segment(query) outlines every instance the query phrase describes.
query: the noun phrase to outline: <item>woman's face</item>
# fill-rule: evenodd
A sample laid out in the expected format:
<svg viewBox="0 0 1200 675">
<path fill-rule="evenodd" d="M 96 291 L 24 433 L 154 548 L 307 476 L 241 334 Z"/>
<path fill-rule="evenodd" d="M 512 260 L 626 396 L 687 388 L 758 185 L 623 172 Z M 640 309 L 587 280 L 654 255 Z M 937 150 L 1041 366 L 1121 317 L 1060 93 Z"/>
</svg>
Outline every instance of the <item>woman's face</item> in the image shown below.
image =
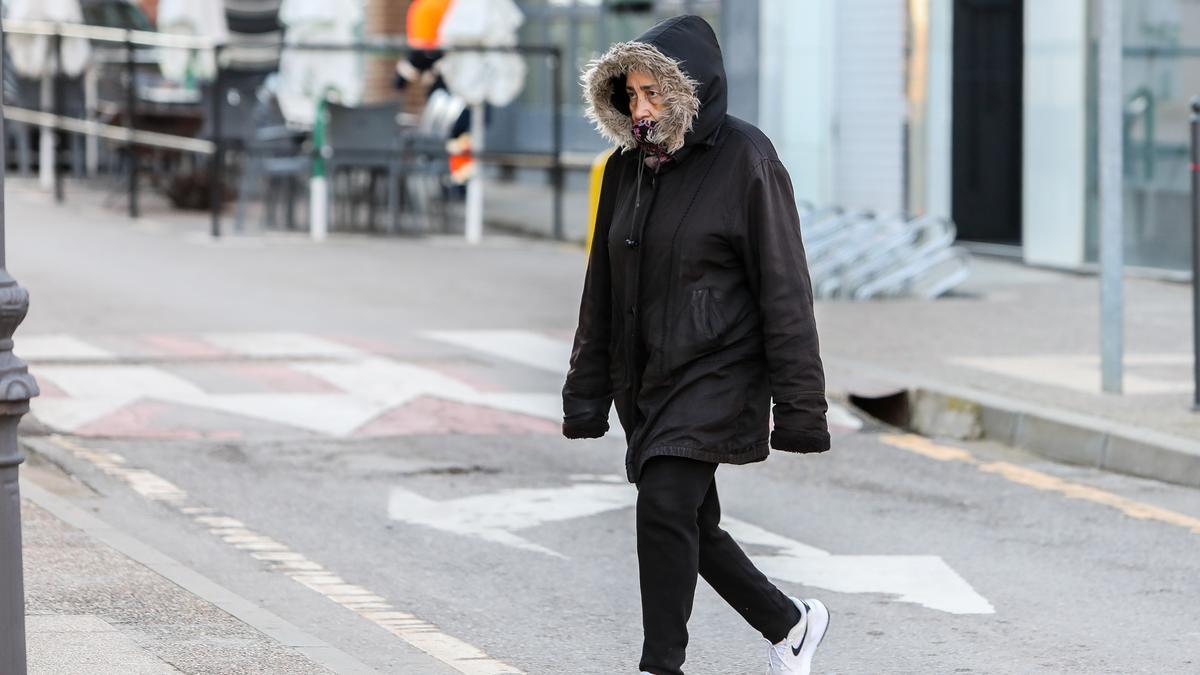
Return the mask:
<svg viewBox="0 0 1200 675">
<path fill-rule="evenodd" d="M 657 122 L 663 109 L 663 104 L 656 80 L 646 73 L 638 70 L 628 72 L 626 79 L 626 93 L 629 99 L 630 114 L 634 122 L 648 118 Z"/>
</svg>

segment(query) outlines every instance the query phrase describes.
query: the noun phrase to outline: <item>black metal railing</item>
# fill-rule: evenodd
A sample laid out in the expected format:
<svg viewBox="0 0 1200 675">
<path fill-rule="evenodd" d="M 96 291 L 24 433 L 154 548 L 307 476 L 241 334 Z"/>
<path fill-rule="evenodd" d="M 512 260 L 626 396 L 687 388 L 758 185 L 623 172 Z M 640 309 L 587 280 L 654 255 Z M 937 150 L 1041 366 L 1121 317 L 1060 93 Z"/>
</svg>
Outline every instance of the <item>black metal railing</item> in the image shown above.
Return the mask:
<svg viewBox="0 0 1200 675">
<path fill-rule="evenodd" d="M 130 218 L 140 216 L 139 189 L 142 168 L 138 148 L 149 148 L 200 157 L 205 161 L 212 236 L 223 235 L 223 211 L 231 150 L 240 150 L 223 124 L 222 106 L 227 105 L 232 72 L 225 56 L 232 50 L 247 46 L 285 51 L 348 52 L 401 59 L 412 51 L 403 40 L 379 39 L 350 44 L 320 43 L 239 44 L 215 42 L 206 38 L 55 22 L 8 20 L 3 29 L 6 35 L 47 36 L 54 70 L 50 107 L 21 105 L 11 100 L 4 110 L 4 119 L 46 130 L 109 141 L 120 146 L 125 155 L 124 176 Z M 139 71 L 155 61 L 143 57 L 153 49 L 177 49 L 212 56 L 216 69 L 205 106 L 199 96 L 190 105 L 206 133 L 191 135 L 138 127 L 139 114 L 152 106 L 139 98 Z M 551 151 L 476 153 L 481 163 L 543 168 L 549 172 L 553 191 L 552 211 L 553 233 L 559 239 L 564 237 L 563 195 L 566 170 L 580 163 L 564 156 L 563 123 L 563 57 L 560 47 L 549 45 L 521 45 L 509 47 L 450 47 L 443 52 L 505 52 L 548 59 L 553 86 Z M 85 102 L 83 116 L 65 115 L 62 61 L 64 39 L 84 40 L 105 49 L 103 54 L 92 54 L 92 61 L 107 67 L 108 83 L 121 91 L 106 104 L 117 107 L 110 119 L 102 121 L 96 113 L 98 101 Z M 66 199 L 62 173 L 54 162 L 54 189 L 57 200 Z"/>
</svg>

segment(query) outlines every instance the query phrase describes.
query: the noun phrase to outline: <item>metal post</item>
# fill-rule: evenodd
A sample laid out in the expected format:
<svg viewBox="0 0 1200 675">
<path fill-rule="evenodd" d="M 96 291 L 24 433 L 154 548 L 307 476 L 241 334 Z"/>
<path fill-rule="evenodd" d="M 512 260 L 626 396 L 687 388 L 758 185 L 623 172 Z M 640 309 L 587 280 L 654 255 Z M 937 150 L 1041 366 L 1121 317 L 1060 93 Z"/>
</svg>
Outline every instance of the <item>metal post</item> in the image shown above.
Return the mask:
<svg viewBox="0 0 1200 675">
<path fill-rule="evenodd" d="M 27 672 L 26 655 L 19 482 L 19 466 L 24 458 L 17 436 L 17 425 L 21 415 L 28 411 L 29 399 L 39 393 L 37 385 L 24 364 L 12 351 L 12 336 L 28 310 L 28 293 L 6 272 L 4 238 L 3 172 L 0 172 L 0 673 L 22 675 Z M 4 166 L 4 144 L 0 144 L 0 166 Z M 0 59 L 4 59 L 3 39 L 0 35 Z M 0 113 L 0 138 L 3 138 L 3 115 Z"/>
<path fill-rule="evenodd" d="M 54 173 L 55 169 L 54 154 L 54 139 L 55 129 L 49 125 L 41 125 L 39 129 L 38 144 L 38 166 L 39 188 L 50 192 L 54 186 Z M 39 81 L 39 112 L 50 113 L 53 109 L 54 78 L 50 70 L 50 65 L 47 61 Z"/>
<path fill-rule="evenodd" d="M 1124 339 L 1123 320 L 1123 221 L 1122 148 L 1123 98 L 1121 90 L 1121 23 L 1122 15 L 1121 0 L 1102 0 L 1100 19 L 1098 120 L 1099 124 L 1100 261 L 1101 277 L 1101 378 L 1103 392 L 1118 393 L 1122 392 Z"/>
<path fill-rule="evenodd" d="M 62 58 L 62 34 L 56 27 L 56 31 L 52 38 L 54 61 L 52 100 L 53 104 L 53 112 L 60 120 L 63 115 L 63 90 L 62 83 L 63 79 Z M 53 170 L 54 174 L 54 192 L 56 202 L 62 203 L 64 199 L 63 171 L 58 169 L 59 141 L 66 133 L 56 128 L 54 135 L 55 147 Z"/>
<path fill-rule="evenodd" d="M 564 188 L 562 157 L 563 149 L 563 94 L 562 73 L 563 67 L 561 51 L 556 47 L 552 53 L 553 93 L 553 144 L 552 175 L 554 195 L 553 200 L 553 233 L 556 240 L 564 240 L 564 198 L 563 194 Z"/>
<path fill-rule="evenodd" d="M 224 95 L 223 69 L 221 61 L 222 46 L 217 44 L 214 48 L 215 75 L 212 85 L 212 93 L 210 107 L 212 138 L 214 145 L 214 151 L 210 164 L 209 178 L 211 218 L 211 234 L 215 239 L 221 236 L 222 181 L 224 180 L 224 149 L 222 123 L 222 107 Z"/>
<path fill-rule="evenodd" d="M 1200 411 L 1200 96 L 1196 96 L 1191 103 L 1192 113 L 1190 121 L 1191 141 L 1191 159 L 1192 223 L 1192 249 L 1193 321 L 1194 387 L 1193 410 Z"/>
<path fill-rule="evenodd" d="M 137 154 L 132 135 L 135 129 L 136 103 L 136 80 L 134 47 L 127 30 L 125 39 L 126 55 L 126 61 L 125 65 L 127 85 L 126 98 L 126 126 L 130 133 L 130 137 L 126 147 L 128 155 L 128 201 L 129 215 L 132 219 L 139 217 L 138 193 L 139 171 Z"/>
<path fill-rule="evenodd" d="M 484 137 L 486 126 L 486 102 L 481 102 L 470 107 L 470 146 L 473 159 L 472 173 L 467 185 L 466 206 L 465 239 L 469 244 L 478 244 L 482 240 L 484 211 L 484 173 L 482 163 L 482 156 L 486 141 Z"/>
</svg>

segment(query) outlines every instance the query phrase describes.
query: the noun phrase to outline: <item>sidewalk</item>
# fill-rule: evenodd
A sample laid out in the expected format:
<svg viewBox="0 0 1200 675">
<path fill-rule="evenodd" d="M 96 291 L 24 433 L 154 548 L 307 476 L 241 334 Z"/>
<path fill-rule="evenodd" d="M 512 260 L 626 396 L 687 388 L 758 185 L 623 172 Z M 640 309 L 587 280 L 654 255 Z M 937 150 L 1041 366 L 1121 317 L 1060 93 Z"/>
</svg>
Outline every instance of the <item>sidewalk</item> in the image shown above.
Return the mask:
<svg viewBox="0 0 1200 675">
<path fill-rule="evenodd" d="M 500 233 L 549 238 L 553 237 L 554 223 L 553 190 L 544 182 L 526 182 L 489 177 L 485 183 L 485 234 Z M 180 231 L 202 234 L 211 231 L 211 213 L 206 210 L 182 210 L 173 208 L 164 196 L 145 185 L 139 192 L 140 221 L 129 220 L 139 227 Z M 120 219 L 127 216 L 127 194 L 100 179 L 85 181 L 69 179 L 66 183 L 64 205 L 70 209 L 94 209 L 104 213 L 106 218 Z M 563 236 L 566 241 L 582 243 L 587 236 L 588 190 L 579 186 L 580 176 L 571 176 L 563 195 Z M 261 234 L 264 229 L 264 215 L 261 203 L 252 200 L 248 205 L 243 230 L 247 235 Z M 6 190 L 44 196 L 35 179 L 6 175 Z M 455 203 L 450 206 L 446 231 L 435 234 L 461 235 L 464 226 L 463 203 Z M 236 198 L 226 203 L 221 219 L 222 233 L 228 236 L 236 236 Z M 346 223 L 331 222 L 331 235 L 366 232 L 366 208 L 362 207 L 353 229 Z M 308 204 L 304 197 L 299 197 L 296 206 L 297 232 L 307 232 Z M 386 212 L 377 213 L 377 226 L 385 228 Z M 280 206 L 278 232 L 283 232 L 283 210 Z M 441 224 L 435 215 L 432 225 L 440 230 Z"/>
<path fill-rule="evenodd" d="M 71 503 L 64 497 L 87 497 L 89 489 L 35 455 L 22 467 L 22 514 L 28 669 L 32 675 L 155 675 L 177 673 L 282 672 L 300 674 L 339 672 L 373 672 L 344 654 L 107 525 Z"/>
<path fill-rule="evenodd" d="M 1016 263 L 976 257 L 972 279 L 955 296 L 934 302 L 820 303 L 817 312 L 831 395 L 876 397 L 906 391 L 913 428 L 929 435 L 993 438 L 1057 460 L 1200 487 L 1200 413 L 1192 412 L 1191 287 L 1185 284 L 1130 278 L 1125 279 L 1125 394 L 1115 395 L 1100 392 L 1100 331 L 1098 278 L 1036 269 Z"/>
</svg>

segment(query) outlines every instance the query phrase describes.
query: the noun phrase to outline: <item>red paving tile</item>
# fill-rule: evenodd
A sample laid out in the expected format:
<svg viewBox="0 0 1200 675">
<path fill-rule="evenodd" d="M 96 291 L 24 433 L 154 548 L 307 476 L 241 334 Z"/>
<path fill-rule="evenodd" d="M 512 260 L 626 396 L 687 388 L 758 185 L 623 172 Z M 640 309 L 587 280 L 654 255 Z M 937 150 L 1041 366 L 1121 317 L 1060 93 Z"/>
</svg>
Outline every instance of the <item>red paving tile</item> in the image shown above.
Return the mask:
<svg viewBox="0 0 1200 675">
<path fill-rule="evenodd" d="M 228 356 L 232 354 L 228 351 L 213 344 L 196 337 L 167 334 L 152 334 L 139 336 L 137 340 L 145 349 L 148 354 L 159 356 L 175 356 L 189 358 L 210 358 Z"/>
<path fill-rule="evenodd" d="M 386 355 L 395 353 L 397 350 L 397 345 L 379 340 L 347 335 L 321 335 L 322 338 L 330 341 L 339 343 L 348 347 L 368 353 L 378 355 Z"/>
<path fill-rule="evenodd" d="M 239 439 L 253 433 L 274 430 L 287 430 L 294 434 L 295 430 L 252 419 L 226 413 L 159 401 L 145 400 L 127 405 L 70 432 L 82 436 L 130 438 L 181 439 Z"/>
<path fill-rule="evenodd" d="M 361 427 L 355 432 L 355 436 L 383 436 L 429 434 L 526 434 L 531 433 L 560 434 L 560 425 L 540 418 L 479 406 L 447 401 L 430 397 L 421 397 L 407 404 L 384 413 Z"/>
<path fill-rule="evenodd" d="M 260 387 L 266 392 L 301 394 L 343 393 L 342 389 L 327 381 L 302 371 L 292 368 L 285 364 L 255 363 L 240 363 L 221 367 L 218 370 L 229 373 L 235 380 L 247 380 Z"/>
<path fill-rule="evenodd" d="M 477 391 L 484 392 L 498 392 L 507 390 L 506 386 L 480 376 L 477 368 L 471 368 L 463 365 L 445 364 L 423 364 L 423 367 L 430 369 L 473 388 Z"/>
<path fill-rule="evenodd" d="M 136 437 L 182 439 L 204 438 L 206 433 L 197 429 L 189 428 L 185 425 L 172 424 L 167 421 L 174 416 L 179 406 L 159 402 L 145 401 L 125 406 L 110 414 L 93 421 L 74 430 L 76 434 L 85 436 Z"/>
<path fill-rule="evenodd" d="M 65 398 L 69 396 L 66 391 L 60 388 L 51 381 L 47 379 L 38 377 L 36 371 L 32 372 L 37 382 L 41 397 L 46 398 Z"/>
</svg>

